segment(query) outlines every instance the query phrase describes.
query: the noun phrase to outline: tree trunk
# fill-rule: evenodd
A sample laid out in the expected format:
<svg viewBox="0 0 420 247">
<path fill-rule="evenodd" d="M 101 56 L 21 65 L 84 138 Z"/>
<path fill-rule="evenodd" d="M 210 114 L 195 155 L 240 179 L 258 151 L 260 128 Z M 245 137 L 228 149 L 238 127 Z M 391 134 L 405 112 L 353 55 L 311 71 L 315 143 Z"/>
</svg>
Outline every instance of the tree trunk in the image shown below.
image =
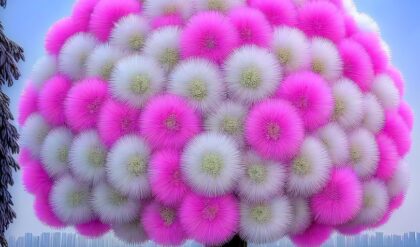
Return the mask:
<svg viewBox="0 0 420 247">
<path fill-rule="evenodd" d="M 234 238 L 231 239 L 231 241 L 223 245 L 222 247 L 247 247 L 247 242 L 243 240 L 238 236 L 240 235 L 235 235 Z"/>
</svg>

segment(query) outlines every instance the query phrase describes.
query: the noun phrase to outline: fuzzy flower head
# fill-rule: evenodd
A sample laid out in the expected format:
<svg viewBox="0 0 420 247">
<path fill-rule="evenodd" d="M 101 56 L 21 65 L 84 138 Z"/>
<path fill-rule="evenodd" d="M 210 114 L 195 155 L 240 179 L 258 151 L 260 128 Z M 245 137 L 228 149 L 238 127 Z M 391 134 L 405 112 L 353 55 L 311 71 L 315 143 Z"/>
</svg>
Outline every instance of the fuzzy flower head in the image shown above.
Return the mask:
<svg viewBox="0 0 420 247">
<path fill-rule="evenodd" d="M 124 195 L 134 198 L 147 198 L 150 194 L 150 187 L 147 173 L 150 161 L 151 149 L 144 139 L 133 134 L 131 135 L 127 135 L 119 139 L 113 146 L 108 155 L 107 160 L 106 167 L 109 183 L 121 193 Z"/>
<path fill-rule="evenodd" d="M 381 39 L 378 25 L 366 14 L 358 12 L 352 0 L 76 0 L 70 16 L 64 17 L 51 26 L 45 38 L 44 54 L 35 64 L 19 101 L 20 151 L 18 162 L 23 170 L 22 181 L 26 190 L 35 196 L 34 209 L 39 220 L 55 228 L 70 226 L 80 235 L 97 239 L 112 230 L 117 238 L 129 244 L 146 244 L 151 241 L 164 246 L 178 246 L 192 240 L 207 246 L 229 245 L 232 238 L 241 238 L 249 243 L 266 244 L 288 237 L 298 246 L 321 246 L 335 230 L 345 234 L 355 234 L 383 225 L 403 203 L 408 191 L 408 171 L 403 161 L 411 149 L 414 119 L 412 110 L 405 99 L 404 78 L 392 64 L 389 46 Z"/>
<path fill-rule="evenodd" d="M 292 212 L 289 200 L 285 197 L 279 197 L 271 200 L 271 201 L 263 203 L 250 204 L 246 202 L 241 202 L 241 216 L 240 235 L 246 240 L 252 243 L 270 243 L 282 238 L 286 234 L 292 219 Z"/>
</svg>

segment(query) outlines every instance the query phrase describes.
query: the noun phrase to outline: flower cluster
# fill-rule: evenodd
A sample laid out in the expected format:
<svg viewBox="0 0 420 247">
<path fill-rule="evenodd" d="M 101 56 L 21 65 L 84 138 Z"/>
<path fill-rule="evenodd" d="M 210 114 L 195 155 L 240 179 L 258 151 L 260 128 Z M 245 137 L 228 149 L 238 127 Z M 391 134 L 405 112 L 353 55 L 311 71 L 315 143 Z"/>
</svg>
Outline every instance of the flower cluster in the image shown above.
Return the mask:
<svg viewBox="0 0 420 247">
<path fill-rule="evenodd" d="M 56 22 L 47 33 L 45 44 L 46 55 L 37 62 L 21 98 L 19 121 L 22 127 L 22 150 L 20 157 L 26 190 L 35 195 L 35 211 L 41 221 L 55 228 L 73 226 L 83 236 L 98 237 L 112 230 L 118 238 L 133 244 L 151 240 L 163 245 L 179 245 L 189 238 L 210 246 L 226 243 L 237 233 L 247 242 L 258 243 L 272 242 L 287 236 L 297 245 L 319 245 L 335 231 L 345 234 L 353 234 L 382 225 L 402 203 L 407 189 L 407 171 L 403 161 L 410 148 L 413 113 L 403 98 L 404 84 L 401 75 L 390 63 L 390 54 L 385 43 L 380 38 L 378 28 L 370 18 L 357 12 L 349 0 L 78 0 L 70 16 Z"/>
</svg>

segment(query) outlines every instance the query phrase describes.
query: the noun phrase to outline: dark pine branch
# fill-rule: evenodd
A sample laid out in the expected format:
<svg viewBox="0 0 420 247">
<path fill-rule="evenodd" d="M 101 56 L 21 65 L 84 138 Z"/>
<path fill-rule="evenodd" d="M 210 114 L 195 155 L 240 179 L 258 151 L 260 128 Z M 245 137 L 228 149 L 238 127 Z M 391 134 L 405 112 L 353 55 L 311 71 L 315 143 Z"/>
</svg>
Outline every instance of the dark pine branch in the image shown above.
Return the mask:
<svg viewBox="0 0 420 247">
<path fill-rule="evenodd" d="M 4 32 L 3 27 L 0 22 L 0 87 L 6 84 L 10 87 L 13 85 L 13 81 L 18 79 L 20 76 L 20 72 L 18 66 L 19 61 L 24 59 L 23 49 L 18 45 L 14 42 L 12 40 L 8 39 Z"/>
<path fill-rule="evenodd" d="M 23 49 L 13 41 L 7 38 L 4 32 L 3 27 L 0 22 L 0 247 L 7 247 L 7 242 L 5 238 L 5 233 L 7 229 L 16 217 L 13 207 L 12 197 L 8 189 L 8 188 L 14 184 L 13 177 L 13 172 L 17 171 L 19 167 L 13 156 L 19 152 L 18 140 L 19 136 L 16 127 L 11 123 L 14 119 L 12 114 L 10 111 L 10 99 L 2 90 L 2 86 L 12 86 L 14 81 L 20 78 L 20 72 L 18 66 L 19 61 L 24 60 Z M 7 0 L 0 0 L 0 6 L 5 7 Z"/>
</svg>

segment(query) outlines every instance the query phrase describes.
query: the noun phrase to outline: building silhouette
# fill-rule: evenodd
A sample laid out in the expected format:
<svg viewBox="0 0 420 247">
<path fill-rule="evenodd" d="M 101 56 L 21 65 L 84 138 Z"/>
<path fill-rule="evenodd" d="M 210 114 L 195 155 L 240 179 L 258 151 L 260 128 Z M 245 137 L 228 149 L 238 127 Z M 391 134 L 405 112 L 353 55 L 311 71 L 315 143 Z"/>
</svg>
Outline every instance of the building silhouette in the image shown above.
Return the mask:
<svg viewBox="0 0 420 247">
<path fill-rule="evenodd" d="M 127 244 L 120 241 L 110 234 L 98 239 L 88 239 L 73 233 L 62 233 L 58 232 L 52 233 L 46 232 L 38 236 L 31 233 L 27 233 L 22 236 L 8 236 L 8 242 L 10 247 L 129 247 L 138 246 L 153 247 L 158 246 L 151 242 L 140 245 Z M 402 235 L 387 235 L 381 232 L 371 233 L 361 235 L 351 236 L 335 235 L 326 242 L 322 247 L 420 247 L 420 232 L 409 232 Z M 286 238 L 285 238 L 275 243 L 263 245 L 258 245 L 258 247 L 267 247 L 271 246 L 282 247 L 293 247 L 294 245 Z M 188 247 L 199 247 L 202 245 L 189 241 L 183 246 Z"/>
</svg>

